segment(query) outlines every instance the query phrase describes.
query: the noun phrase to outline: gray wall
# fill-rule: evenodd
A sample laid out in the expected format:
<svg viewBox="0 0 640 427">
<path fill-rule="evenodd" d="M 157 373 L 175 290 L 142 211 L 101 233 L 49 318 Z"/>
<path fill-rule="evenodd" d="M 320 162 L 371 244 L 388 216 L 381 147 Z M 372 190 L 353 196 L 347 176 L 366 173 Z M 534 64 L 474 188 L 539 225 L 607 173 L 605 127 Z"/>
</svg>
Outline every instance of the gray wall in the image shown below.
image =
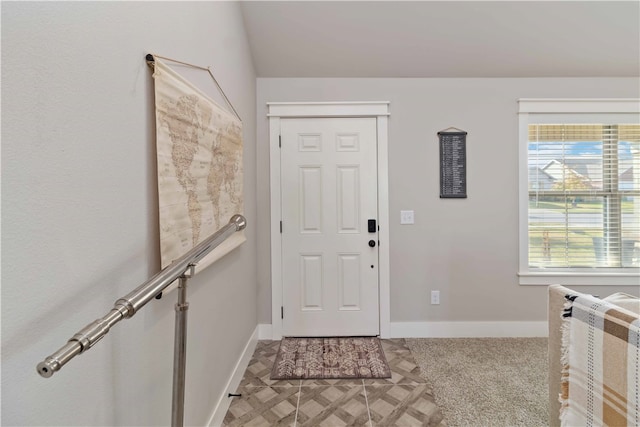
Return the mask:
<svg viewBox="0 0 640 427">
<path fill-rule="evenodd" d="M 255 77 L 238 2 L 138 2 L 67 3 L 2 2 L 2 425 L 166 425 L 170 423 L 175 292 L 149 304 L 133 318 L 120 323 L 88 353 L 81 355 L 47 381 L 36 374 L 35 364 L 62 345 L 81 327 L 106 313 L 117 299 L 159 270 L 153 92 L 152 77 L 143 56 L 149 52 L 210 66 L 244 121 L 245 212 L 249 223 L 246 243 L 191 281 L 187 369 L 186 424 L 205 426 L 243 348 L 256 326 Z M 202 88 L 216 90 L 207 74 L 181 68 L 177 71 L 192 74 Z"/>
<path fill-rule="evenodd" d="M 258 318 L 260 323 L 271 323 L 271 303 L 269 241 L 269 166 L 267 101 L 390 101 L 389 144 L 389 185 L 391 252 L 391 322 L 444 321 L 542 321 L 546 319 L 546 286 L 519 286 L 516 274 L 518 266 L 518 129 L 517 98 L 540 98 L 639 97 L 640 83 L 634 78 L 566 79 L 444 79 L 329 79 L 259 78 L 257 101 L 258 210 L 265 213 L 258 220 L 258 277 L 259 285 Z M 463 200 L 439 199 L 438 131 L 452 126 L 467 130 L 467 166 L 468 198 Z M 582 291 L 605 295 L 619 290 L 638 294 L 638 288 L 626 287 L 621 289 L 581 287 Z M 400 210 L 415 210 L 415 225 L 399 225 Z M 430 305 L 430 290 L 441 290 L 441 305 Z"/>
</svg>

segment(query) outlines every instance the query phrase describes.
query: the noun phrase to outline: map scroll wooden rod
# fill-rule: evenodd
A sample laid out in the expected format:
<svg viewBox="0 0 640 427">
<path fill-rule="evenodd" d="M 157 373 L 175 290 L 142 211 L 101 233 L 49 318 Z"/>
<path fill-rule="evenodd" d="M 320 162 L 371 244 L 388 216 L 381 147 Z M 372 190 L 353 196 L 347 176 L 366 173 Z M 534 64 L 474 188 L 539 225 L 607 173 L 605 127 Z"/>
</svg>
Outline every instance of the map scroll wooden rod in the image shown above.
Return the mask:
<svg viewBox="0 0 640 427">
<path fill-rule="evenodd" d="M 438 135 L 443 133 L 456 132 L 467 134 L 467 132 L 461 129 L 454 127 L 450 127 L 446 129 L 444 129 L 438 132 Z"/>
</svg>

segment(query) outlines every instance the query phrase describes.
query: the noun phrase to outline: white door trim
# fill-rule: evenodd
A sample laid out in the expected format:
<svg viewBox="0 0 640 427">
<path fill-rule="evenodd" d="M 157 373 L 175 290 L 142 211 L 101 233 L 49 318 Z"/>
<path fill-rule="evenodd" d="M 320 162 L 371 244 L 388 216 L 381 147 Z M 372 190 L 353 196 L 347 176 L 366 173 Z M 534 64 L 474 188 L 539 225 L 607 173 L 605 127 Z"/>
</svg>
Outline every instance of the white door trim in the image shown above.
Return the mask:
<svg viewBox="0 0 640 427">
<path fill-rule="evenodd" d="M 282 339 L 282 321 L 281 317 L 282 297 L 282 242 L 280 232 L 281 207 L 280 156 L 279 140 L 280 132 L 280 118 L 288 117 L 376 117 L 377 129 L 378 210 L 379 238 L 379 287 L 380 337 L 390 338 L 390 274 L 388 186 L 388 129 L 389 101 L 379 102 L 279 102 L 267 103 L 270 132 L 270 151 L 271 259 L 272 317 L 271 331 L 273 340 Z"/>
</svg>

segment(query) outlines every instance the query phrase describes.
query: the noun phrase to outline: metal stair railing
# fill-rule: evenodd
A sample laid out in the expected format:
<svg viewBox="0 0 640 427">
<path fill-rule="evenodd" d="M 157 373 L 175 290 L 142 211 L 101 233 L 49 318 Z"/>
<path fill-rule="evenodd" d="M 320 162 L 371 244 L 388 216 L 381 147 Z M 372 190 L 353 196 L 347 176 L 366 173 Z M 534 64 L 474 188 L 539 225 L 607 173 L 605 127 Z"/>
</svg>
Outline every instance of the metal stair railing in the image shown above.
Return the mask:
<svg viewBox="0 0 640 427">
<path fill-rule="evenodd" d="M 184 422 L 184 405 L 186 350 L 187 312 L 189 304 L 186 300 L 187 280 L 193 276 L 195 265 L 209 253 L 236 232 L 246 228 L 246 218 L 241 215 L 234 215 L 226 225 L 166 267 L 154 276 L 128 294 L 117 300 L 109 313 L 86 326 L 70 338 L 65 345 L 37 365 L 37 372 L 43 377 L 48 378 L 58 371 L 73 358 L 91 348 L 109 332 L 110 328 L 121 320 L 131 317 L 177 279 L 179 280 L 178 302 L 175 306 L 176 315 L 175 324 L 173 385 L 172 418 L 172 427 L 182 427 Z"/>
</svg>

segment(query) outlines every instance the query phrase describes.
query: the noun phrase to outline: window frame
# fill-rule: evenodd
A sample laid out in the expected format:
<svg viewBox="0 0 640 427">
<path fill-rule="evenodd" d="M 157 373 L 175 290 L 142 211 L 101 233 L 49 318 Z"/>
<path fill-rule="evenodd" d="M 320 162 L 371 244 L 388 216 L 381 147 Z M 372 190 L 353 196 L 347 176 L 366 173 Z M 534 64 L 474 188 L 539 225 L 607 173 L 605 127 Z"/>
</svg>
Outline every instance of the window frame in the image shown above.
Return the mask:
<svg viewBox="0 0 640 427">
<path fill-rule="evenodd" d="M 518 163 L 519 175 L 519 261 L 518 276 L 520 285 L 541 285 L 560 284 L 569 286 L 584 285 L 613 286 L 640 286 L 640 268 L 632 267 L 606 268 L 573 268 L 529 267 L 529 235 L 528 212 L 529 208 L 528 129 L 529 124 L 564 123 L 590 123 L 606 115 L 608 121 L 621 123 L 626 122 L 636 123 L 640 121 L 640 99 L 538 99 L 524 98 L 518 100 L 519 130 L 519 159 Z"/>
</svg>

